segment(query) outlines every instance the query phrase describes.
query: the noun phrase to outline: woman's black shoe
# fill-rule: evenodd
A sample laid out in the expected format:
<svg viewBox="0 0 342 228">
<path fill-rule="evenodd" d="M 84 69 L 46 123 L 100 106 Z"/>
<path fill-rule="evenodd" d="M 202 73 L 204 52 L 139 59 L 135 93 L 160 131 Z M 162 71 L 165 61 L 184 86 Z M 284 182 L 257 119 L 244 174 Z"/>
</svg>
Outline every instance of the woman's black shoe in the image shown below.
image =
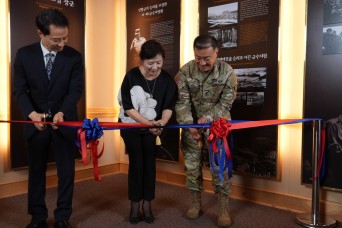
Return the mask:
<svg viewBox="0 0 342 228">
<path fill-rule="evenodd" d="M 129 222 L 132 224 L 137 224 L 140 220 L 139 214 L 140 202 L 137 202 L 131 201 L 131 208 L 129 218 Z"/>
<path fill-rule="evenodd" d="M 151 216 L 143 216 L 142 219 L 143 220 L 147 223 L 151 224 L 152 223 L 154 222 L 154 218 L 152 214 Z"/>
<path fill-rule="evenodd" d="M 143 211 L 143 215 L 142 220 L 143 220 L 147 223 L 151 223 L 150 224 L 154 222 L 154 219 L 151 208 L 151 201 L 148 201 L 144 200 L 143 203 L 142 207 Z"/>
<path fill-rule="evenodd" d="M 129 222 L 132 224 L 136 224 L 141 220 L 139 219 L 141 218 L 137 217 L 130 216 L 129 218 Z"/>
</svg>

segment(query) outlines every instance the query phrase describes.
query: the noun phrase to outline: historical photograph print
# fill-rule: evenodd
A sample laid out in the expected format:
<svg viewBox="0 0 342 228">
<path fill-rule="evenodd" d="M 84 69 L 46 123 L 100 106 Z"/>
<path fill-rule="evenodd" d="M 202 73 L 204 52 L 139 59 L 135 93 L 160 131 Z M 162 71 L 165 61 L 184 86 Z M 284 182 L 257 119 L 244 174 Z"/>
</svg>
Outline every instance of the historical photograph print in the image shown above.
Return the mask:
<svg viewBox="0 0 342 228">
<path fill-rule="evenodd" d="M 265 67 L 259 67 L 257 68 L 252 68 L 234 69 L 235 73 L 238 77 L 238 84 L 239 86 L 238 91 L 240 92 L 244 91 L 251 92 L 258 92 L 263 91 L 266 89 L 267 77 L 267 68 Z"/>
<path fill-rule="evenodd" d="M 329 24 L 342 23 L 342 1 L 340 0 L 324 0 L 324 10 L 323 23 L 324 25 Z"/>
<path fill-rule="evenodd" d="M 322 50 L 322 54 L 333 54 L 342 53 L 342 24 L 338 25 L 330 26 L 324 26 L 323 29 L 323 35 Z"/>
<path fill-rule="evenodd" d="M 247 92 L 247 103 L 245 104 L 252 106 L 262 106 L 264 103 L 264 92 Z"/>
<path fill-rule="evenodd" d="M 233 48 L 237 47 L 238 43 L 237 44 L 238 35 L 237 26 L 230 26 L 226 28 L 218 29 L 208 30 L 208 34 L 216 38 L 218 41 L 220 45 L 220 48 L 224 48 L 225 49 L 229 48 Z"/>
<path fill-rule="evenodd" d="M 208 19 L 209 29 L 223 27 L 228 26 L 226 25 L 236 24 L 238 20 L 238 2 L 234 2 L 234 3 L 227 4 L 210 7 L 208 9 Z"/>
</svg>

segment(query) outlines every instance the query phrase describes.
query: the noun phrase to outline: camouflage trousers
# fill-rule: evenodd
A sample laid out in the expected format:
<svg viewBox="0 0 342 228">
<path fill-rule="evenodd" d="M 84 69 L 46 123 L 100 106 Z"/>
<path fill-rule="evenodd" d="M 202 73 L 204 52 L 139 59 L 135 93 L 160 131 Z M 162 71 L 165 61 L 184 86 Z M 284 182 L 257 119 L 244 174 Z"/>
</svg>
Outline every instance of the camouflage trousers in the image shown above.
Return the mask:
<svg viewBox="0 0 342 228">
<path fill-rule="evenodd" d="M 209 133 L 208 130 L 202 133 L 202 138 L 201 143 L 193 139 L 188 129 L 182 129 L 181 140 L 181 150 L 183 154 L 185 166 L 186 178 L 186 182 L 187 188 L 197 191 L 203 191 L 203 175 L 202 170 L 203 166 L 209 167 L 209 155 L 208 144 L 206 139 Z M 215 193 L 221 192 L 228 196 L 231 192 L 231 188 L 232 182 L 228 177 L 228 170 L 224 174 L 223 181 L 221 182 L 217 173 L 215 173 L 211 168 L 210 170 L 212 177 L 212 185 L 214 189 Z"/>
</svg>

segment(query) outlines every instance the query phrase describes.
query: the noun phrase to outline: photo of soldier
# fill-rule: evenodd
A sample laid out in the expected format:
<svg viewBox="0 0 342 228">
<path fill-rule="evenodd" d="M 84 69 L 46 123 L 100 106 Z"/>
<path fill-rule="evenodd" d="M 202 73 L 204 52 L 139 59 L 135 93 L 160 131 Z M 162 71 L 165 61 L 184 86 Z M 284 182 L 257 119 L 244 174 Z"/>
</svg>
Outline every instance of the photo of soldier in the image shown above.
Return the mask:
<svg viewBox="0 0 342 228">
<path fill-rule="evenodd" d="M 134 36 L 135 36 L 130 46 L 130 53 L 132 57 L 131 59 L 130 66 L 134 67 L 139 65 L 139 61 L 140 61 L 139 55 L 141 48 L 142 44 L 146 42 L 146 38 L 142 36 L 141 37 L 141 33 L 140 28 L 136 28 L 138 29 L 135 29 Z"/>
</svg>

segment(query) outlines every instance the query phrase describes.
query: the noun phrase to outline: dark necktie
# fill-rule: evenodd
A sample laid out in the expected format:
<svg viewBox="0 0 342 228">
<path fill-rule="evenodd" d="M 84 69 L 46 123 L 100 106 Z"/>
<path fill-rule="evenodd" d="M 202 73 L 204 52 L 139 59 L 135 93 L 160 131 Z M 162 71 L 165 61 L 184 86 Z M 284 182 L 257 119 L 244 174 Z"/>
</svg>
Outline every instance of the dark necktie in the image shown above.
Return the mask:
<svg viewBox="0 0 342 228">
<path fill-rule="evenodd" d="M 50 79 L 50 77 L 52 69 L 53 60 L 54 54 L 50 53 L 48 53 L 47 55 L 46 53 L 47 60 L 46 69 L 48 77 L 49 81 Z"/>
</svg>

